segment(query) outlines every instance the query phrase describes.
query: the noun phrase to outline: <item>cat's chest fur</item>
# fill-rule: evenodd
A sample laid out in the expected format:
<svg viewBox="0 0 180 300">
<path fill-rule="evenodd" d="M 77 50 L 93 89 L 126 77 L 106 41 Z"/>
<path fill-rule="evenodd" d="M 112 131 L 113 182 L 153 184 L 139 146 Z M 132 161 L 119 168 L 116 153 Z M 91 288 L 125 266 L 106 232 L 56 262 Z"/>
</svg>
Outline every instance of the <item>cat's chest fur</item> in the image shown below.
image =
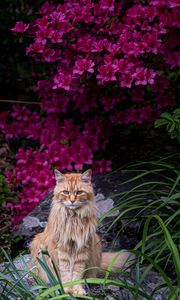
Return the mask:
<svg viewBox="0 0 180 300">
<path fill-rule="evenodd" d="M 78 250 L 88 246 L 93 236 L 96 232 L 96 217 L 94 214 L 88 215 L 84 215 L 84 216 L 79 213 L 73 212 L 66 209 L 62 207 L 61 209 L 60 207 L 57 214 L 57 209 L 52 210 L 51 216 L 52 224 L 51 224 L 53 231 L 53 238 L 56 242 L 58 247 L 66 248 L 71 249 L 72 247 Z M 52 212 L 55 211 L 55 213 Z M 58 218 L 58 223 L 57 221 Z"/>
</svg>

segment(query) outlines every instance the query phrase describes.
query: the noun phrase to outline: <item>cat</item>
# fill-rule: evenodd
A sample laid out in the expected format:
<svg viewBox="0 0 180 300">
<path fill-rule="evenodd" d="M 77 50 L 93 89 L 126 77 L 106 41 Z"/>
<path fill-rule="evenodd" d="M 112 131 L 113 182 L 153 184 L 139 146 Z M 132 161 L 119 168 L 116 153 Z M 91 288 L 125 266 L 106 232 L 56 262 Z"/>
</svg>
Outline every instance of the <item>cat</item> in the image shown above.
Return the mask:
<svg viewBox="0 0 180 300">
<path fill-rule="evenodd" d="M 97 223 L 95 198 L 91 180 L 92 171 L 88 170 L 83 173 L 77 173 L 63 174 L 56 169 L 55 172 L 56 185 L 54 189 L 54 194 L 51 208 L 47 224 L 43 232 L 36 235 L 30 246 L 30 251 L 37 267 L 39 276 L 44 280 L 48 281 L 46 274 L 37 261 L 37 257 L 41 258 L 41 250 L 46 249 L 48 252 L 51 258 L 47 258 L 48 266 L 53 270 L 51 263 L 51 259 L 53 260 L 58 270 L 62 283 L 68 282 L 89 277 L 96 277 L 98 269 L 102 268 L 106 269 L 116 253 L 102 252 L 101 240 L 96 231 L 96 223 Z M 65 287 L 65 293 L 85 294 L 85 291 L 81 283 L 72 287 Z M 118 257 L 113 270 L 122 267 L 129 257 L 129 252 L 125 252 Z"/>
</svg>

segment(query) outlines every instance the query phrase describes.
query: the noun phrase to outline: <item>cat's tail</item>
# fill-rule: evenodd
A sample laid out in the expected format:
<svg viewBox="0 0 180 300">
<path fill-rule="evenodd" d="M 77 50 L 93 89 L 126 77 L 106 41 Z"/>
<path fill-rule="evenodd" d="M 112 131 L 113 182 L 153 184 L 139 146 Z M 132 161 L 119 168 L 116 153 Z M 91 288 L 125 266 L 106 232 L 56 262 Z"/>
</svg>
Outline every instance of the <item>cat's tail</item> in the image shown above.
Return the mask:
<svg viewBox="0 0 180 300">
<path fill-rule="evenodd" d="M 118 252 L 104 252 L 102 253 L 102 257 L 101 268 L 105 270 L 109 270 L 114 272 L 120 269 L 128 267 L 134 263 L 135 261 L 135 255 L 127 251 L 122 251 Z"/>
</svg>

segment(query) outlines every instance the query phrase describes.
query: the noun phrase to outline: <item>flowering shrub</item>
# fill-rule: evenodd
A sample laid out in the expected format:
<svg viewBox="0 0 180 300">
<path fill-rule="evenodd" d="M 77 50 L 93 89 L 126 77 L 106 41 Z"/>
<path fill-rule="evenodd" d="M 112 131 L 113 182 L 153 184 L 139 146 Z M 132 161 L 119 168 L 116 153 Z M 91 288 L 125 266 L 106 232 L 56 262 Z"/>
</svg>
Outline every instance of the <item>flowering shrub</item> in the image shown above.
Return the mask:
<svg viewBox="0 0 180 300">
<path fill-rule="evenodd" d="M 38 81 L 36 89 L 41 99 L 41 109 L 44 113 L 33 112 L 23 107 L 15 106 L 12 112 L 4 112 L 1 116 L 0 128 L 8 139 L 17 138 L 26 138 L 37 142 L 36 147 L 26 150 L 20 147 L 17 154 L 16 174 L 8 174 L 8 181 L 14 182 L 14 186 L 21 189 L 18 195 L 20 202 L 12 206 L 18 215 L 14 221 L 18 221 L 22 216 L 28 213 L 53 185 L 52 169 L 55 167 L 61 170 L 81 170 L 86 165 L 93 165 L 94 173 L 110 171 L 110 162 L 99 156 L 106 148 L 107 143 L 114 126 L 133 123 L 138 124 L 154 121 L 164 109 L 175 104 L 176 92 L 174 85 L 176 68 L 180 65 L 179 54 L 179 39 L 177 38 L 178 28 L 180 24 L 180 4 L 178 0 L 151 0 L 147 1 L 133 0 L 130 5 L 127 1 L 105 0 L 96 1 L 88 0 L 66 0 L 60 4 L 45 2 L 39 11 L 37 18 L 28 24 L 19 21 L 12 30 L 15 34 L 25 34 L 32 39 L 32 43 L 27 46 L 26 53 L 33 57 L 35 61 L 46 64 L 47 76 Z M 95 159 L 97 152 L 100 160 Z"/>
<path fill-rule="evenodd" d="M 5 112 L 1 114 L 0 128 L 4 132 L 6 139 L 19 138 L 26 138 L 37 142 L 36 147 L 25 150 L 23 147 L 20 147 L 16 155 L 16 171 L 14 175 L 12 172 L 6 173 L 7 181 L 14 184 L 14 188 L 19 189 L 18 196 L 21 202 L 17 203 L 8 203 L 9 208 L 15 209 L 16 215 L 14 219 L 15 223 L 19 222 L 23 216 L 33 209 L 40 199 L 42 199 L 53 186 L 55 183 L 52 169 L 57 168 L 63 171 L 82 170 L 84 165 L 92 165 L 93 161 L 93 152 L 101 149 L 104 150 L 107 144 L 108 129 L 105 128 L 106 124 L 97 118 L 85 121 L 83 125 L 75 124 L 71 119 L 59 120 L 58 114 L 50 114 L 46 117 L 42 117 L 37 113 L 16 105 L 11 112 Z M 97 173 L 111 170 L 110 165 L 110 161 L 101 160 L 95 162 L 94 172 Z M 14 120 L 8 123 L 8 119 Z M 105 136 L 105 130 L 107 135 Z"/>
</svg>

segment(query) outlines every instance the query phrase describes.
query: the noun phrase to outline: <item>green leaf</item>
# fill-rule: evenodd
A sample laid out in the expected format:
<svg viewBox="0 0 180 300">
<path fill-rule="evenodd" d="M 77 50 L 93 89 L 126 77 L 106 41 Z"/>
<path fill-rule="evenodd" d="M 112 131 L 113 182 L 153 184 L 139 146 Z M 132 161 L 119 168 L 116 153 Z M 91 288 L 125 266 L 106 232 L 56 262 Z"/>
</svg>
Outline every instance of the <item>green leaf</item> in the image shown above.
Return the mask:
<svg viewBox="0 0 180 300">
<path fill-rule="evenodd" d="M 168 119 L 166 120 L 173 121 L 173 119 L 170 113 L 166 112 L 165 112 L 161 114 L 161 118 Z"/>
<path fill-rule="evenodd" d="M 60 142 L 60 144 L 64 145 L 68 145 L 69 144 L 69 140 L 67 139 L 62 139 Z"/>
<path fill-rule="evenodd" d="M 168 121 L 164 119 L 159 119 L 157 120 L 156 120 L 154 124 L 155 128 L 157 128 L 164 125 L 168 124 Z"/>
</svg>

